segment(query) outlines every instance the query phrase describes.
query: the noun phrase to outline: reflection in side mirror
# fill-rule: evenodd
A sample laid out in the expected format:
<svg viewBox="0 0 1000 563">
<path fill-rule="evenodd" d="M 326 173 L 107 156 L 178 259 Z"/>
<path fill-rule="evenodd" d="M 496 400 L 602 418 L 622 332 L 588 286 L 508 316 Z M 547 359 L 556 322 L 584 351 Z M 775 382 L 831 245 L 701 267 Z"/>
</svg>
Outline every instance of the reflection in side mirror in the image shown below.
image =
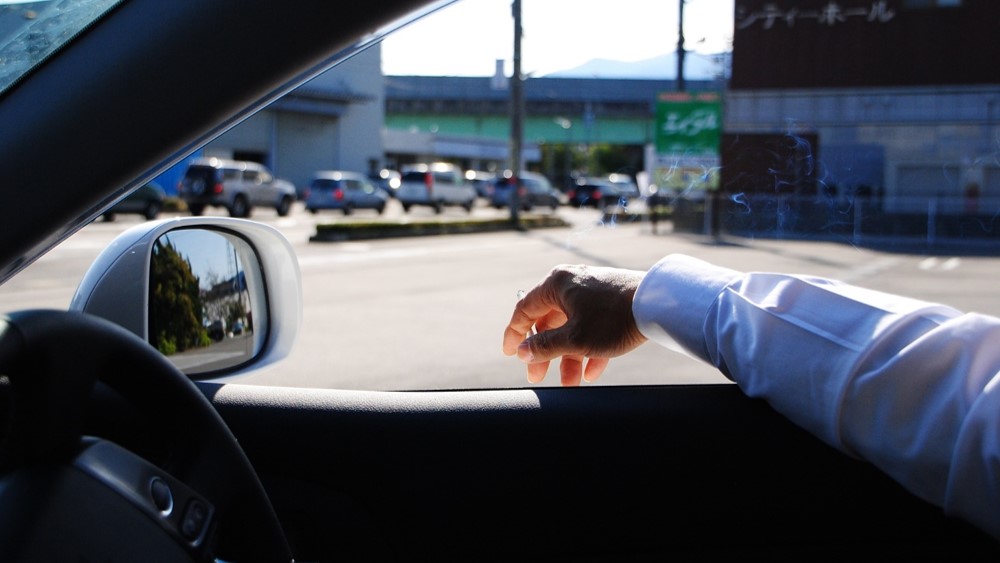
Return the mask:
<svg viewBox="0 0 1000 563">
<path fill-rule="evenodd" d="M 153 244 L 149 266 L 148 321 L 148 341 L 187 374 L 221 371 L 240 365 L 255 357 L 262 350 L 267 312 L 260 267 L 250 244 L 235 234 L 200 228 L 171 230 L 158 238 Z"/>
<path fill-rule="evenodd" d="M 236 377 L 282 360 L 291 352 L 301 320 L 301 277 L 292 245 L 279 231 L 262 223 L 226 217 L 179 217 L 141 223 L 120 234 L 100 254 L 82 278 L 69 309 L 101 317 L 126 328 L 165 354 L 182 372 L 199 379 Z"/>
</svg>

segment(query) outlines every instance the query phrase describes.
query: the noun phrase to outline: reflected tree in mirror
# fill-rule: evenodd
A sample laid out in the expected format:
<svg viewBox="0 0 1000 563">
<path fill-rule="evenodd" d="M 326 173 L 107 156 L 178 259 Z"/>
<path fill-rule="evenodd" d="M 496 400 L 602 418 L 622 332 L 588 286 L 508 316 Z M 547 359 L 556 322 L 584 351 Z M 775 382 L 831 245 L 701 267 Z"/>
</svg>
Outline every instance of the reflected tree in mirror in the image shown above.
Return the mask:
<svg viewBox="0 0 1000 563">
<path fill-rule="evenodd" d="M 197 228 L 175 230 L 163 235 L 155 242 L 150 258 L 150 276 L 148 316 L 149 342 L 187 374 L 214 372 L 237 366 L 254 357 L 262 348 L 261 319 L 254 319 L 264 308 L 259 264 L 250 245 L 240 237 L 224 231 Z"/>
<path fill-rule="evenodd" d="M 202 321 L 202 306 L 199 280 L 192 270 L 190 262 L 182 256 L 168 235 L 157 240 L 154 245 L 150 261 L 149 340 L 160 352 L 168 356 L 210 344 L 207 330 Z"/>
</svg>

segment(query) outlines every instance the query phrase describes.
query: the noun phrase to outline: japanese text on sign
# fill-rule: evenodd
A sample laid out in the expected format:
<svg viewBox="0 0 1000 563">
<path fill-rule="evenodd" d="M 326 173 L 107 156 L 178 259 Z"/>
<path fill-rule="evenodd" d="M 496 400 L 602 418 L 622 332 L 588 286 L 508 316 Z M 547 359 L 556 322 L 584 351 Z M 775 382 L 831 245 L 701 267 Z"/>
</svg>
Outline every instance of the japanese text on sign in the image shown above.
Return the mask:
<svg viewBox="0 0 1000 563">
<path fill-rule="evenodd" d="M 749 12 L 737 9 L 736 29 L 746 29 L 758 23 L 765 29 L 772 29 L 777 22 L 782 22 L 789 27 L 794 27 L 798 21 L 814 21 L 820 25 L 833 26 L 844 23 L 851 19 L 858 19 L 862 18 L 871 23 L 885 23 L 895 18 L 895 11 L 889 7 L 887 0 L 875 0 L 864 6 L 846 7 L 835 1 L 828 2 L 819 9 L 803 10 L 795 7 L 784 9 L 773 3 L 765 4 L 761 10 Z"/>
</svg>

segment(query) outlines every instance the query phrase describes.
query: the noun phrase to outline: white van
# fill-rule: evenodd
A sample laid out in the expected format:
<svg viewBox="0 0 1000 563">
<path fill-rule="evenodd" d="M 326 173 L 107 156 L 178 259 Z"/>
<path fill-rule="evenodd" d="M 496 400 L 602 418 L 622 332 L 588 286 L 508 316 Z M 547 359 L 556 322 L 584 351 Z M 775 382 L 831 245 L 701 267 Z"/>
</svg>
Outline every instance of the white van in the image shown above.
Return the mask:
<svg viewBox="0 0 1000 563">
<path fill-rule="evenodd" d="M 436 213 L 440 213 L 445 206 L 460 206 L 471 212 L 475 203 L 477 194 L 473 186 L 467 182 L 460 168 L 450 163 L 432 163 L 412 165 L 403 168 L 400 185 L 397 191 L 397 198 L 407 213 L 412 206 L 419 205 L 432 207 Z"/>
</svg>

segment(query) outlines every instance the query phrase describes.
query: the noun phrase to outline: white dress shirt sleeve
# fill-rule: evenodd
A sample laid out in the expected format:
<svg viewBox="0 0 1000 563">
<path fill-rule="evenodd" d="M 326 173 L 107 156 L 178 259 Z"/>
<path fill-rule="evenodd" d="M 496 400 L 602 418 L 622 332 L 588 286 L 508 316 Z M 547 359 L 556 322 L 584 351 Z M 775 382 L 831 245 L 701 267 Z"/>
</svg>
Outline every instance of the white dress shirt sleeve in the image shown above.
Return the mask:
<svg viewBox="0 0 1000 563">
<path fill-rule="evenodd" d="M 1000 327 L 1000 319 L 961 312 L 941 305 L 905 298 L 816 277 L 762 273 L 742 273 L 681 255 L 671 255 L 658 262 L 645 277 L 634 298 L 633 309 L 640 331 L 651 340 L 714 364 L 749 396 L 765 399 L 780 413 L 841 451 L 873 463 L 915 494 L 1000 538 Z"/>
</svg>

